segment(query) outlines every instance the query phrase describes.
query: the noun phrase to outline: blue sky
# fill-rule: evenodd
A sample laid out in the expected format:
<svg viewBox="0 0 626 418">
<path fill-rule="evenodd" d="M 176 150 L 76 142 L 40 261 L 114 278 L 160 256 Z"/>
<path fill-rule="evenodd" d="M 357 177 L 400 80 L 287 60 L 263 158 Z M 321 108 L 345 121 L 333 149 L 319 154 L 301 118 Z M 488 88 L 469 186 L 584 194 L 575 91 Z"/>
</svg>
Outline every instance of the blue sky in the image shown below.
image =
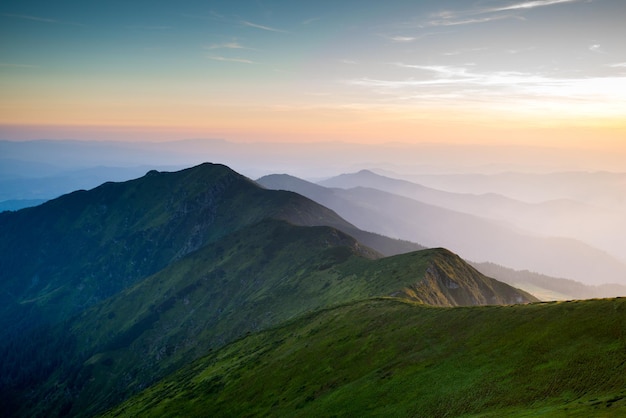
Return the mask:
<svg viewBox="0 0 626 418">
<path fill-rule="evenodd" d="M 87 138 L 98 132 L 113 139 L 121 130 L 150 133 L 155 137 L 172 139 L 198 135 L 246 140 L 291 140 L 416 141 L 426 137 L 447 142 L 462 139 L 491 141 L 516 126 L 528 137 L 529 129 L 562 142 L 573 131 L 581 143 L 598 134 L 614 147 L 625 132 L 626 106 L 626 4 L 623 0 L 544 0 L 392 1 L 289 2 L 285 1 L 176 1 L 81 2 L 5 1 L 0 5 L 0 134 L 26 139 L 49 128 L 50 136 L 73 134 Z M 523 141 L 520 133 L 511 140 Z"/>
</svg>

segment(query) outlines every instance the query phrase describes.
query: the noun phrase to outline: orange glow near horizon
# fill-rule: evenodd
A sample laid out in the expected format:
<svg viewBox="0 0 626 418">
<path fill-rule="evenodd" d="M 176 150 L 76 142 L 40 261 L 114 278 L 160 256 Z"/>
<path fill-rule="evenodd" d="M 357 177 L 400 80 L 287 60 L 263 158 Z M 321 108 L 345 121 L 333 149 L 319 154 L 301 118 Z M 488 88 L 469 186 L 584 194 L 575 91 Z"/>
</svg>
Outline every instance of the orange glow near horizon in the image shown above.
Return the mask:
<svg viewBox="0 0 626 418">
<path fill-rule="evenodd" d="M 501 10 L 454 0 L 438 2 L 391 2 L 325 5 L 311 3 L 265 15 L 245 2 L 221 5 L 222 11 L 206 17 L 206 10 L 195 10 L 200 19 L 165 2 L 153 5 L 154 10 L 140 10 L 116 13 L 89 13 L 71 8 L 77 15 L 59 10 L 59 18 L 39 17 L 37 10 L 1 14 L 0 24 L 14 42 L 8 42 L 0 58 L 0 138 L 21 140 L 44 138 L 157 141 L 212 137 L 241 142 L 297 142 L 338 141 L 369 144 L 394 143 L 506 144 L 603 150 L 607 153 L 626 153 L 626 50 L 624 44 L 623 6 L 615 2 L 551 1 L 523 2 Z M 172 20 L 155 26 L 120 23 L 148 18 Z M 241 25 L 243 15 L 255 25 Z"/>
<path fill-rule="evenodd" d="M 626 121 L 615 118 L 575 118 L 569 115 L 560 118 L 538 115 L 513 115 L 503 112 L 480 110 L 455 112 L 451 109 L 395 108 L 320 106 L 306 108 L 282 106 L 174 106 L 154 103 L 149 106 L 141 106 L 73 103 L 64 107 L 27 106 L 24 102 L 23 106 L 2 106 L 0 124 L 12 132 L 21 132 L 17 139 L 63 138 L 68 139 L 124 139 L 155 141 L 195 138 L 219 138 L 242 142 L 297 142 L 338 141 L 360 143 L 387 143 L 392 142 L 411 143 L 434 142 L 476 144 L 505 144 L 589 148 L 606 148 L 607 152 L 626 152 Z"/>
</svg>

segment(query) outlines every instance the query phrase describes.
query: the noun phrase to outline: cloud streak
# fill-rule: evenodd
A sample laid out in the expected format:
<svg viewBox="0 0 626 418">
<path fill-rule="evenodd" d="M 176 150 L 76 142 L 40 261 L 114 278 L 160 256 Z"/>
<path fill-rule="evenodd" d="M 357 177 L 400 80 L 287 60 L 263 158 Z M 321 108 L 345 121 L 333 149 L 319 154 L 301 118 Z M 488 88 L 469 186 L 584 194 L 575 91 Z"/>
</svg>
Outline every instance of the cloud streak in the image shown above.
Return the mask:
<svg viewBox="0 0 626 418">
<path fill-rule="evenodd" d="M 418 35 L 399 35 L 377 34 L 381 37 L 394 43 L 410 43 L 416 41 L 422 40 L 424 38 L 439 35 L 447 32 L 445 31 L 436 31 L 434 32 L 428 32 L 422 33 Z"/>
<path fill-rule="evenodd" d="M 605 53 L 602 49 L 600 44 L 593 44 L 588 47 L 589 51 L 596 53 L 605 54 Z"/>
<path fill-rule="evenodd" d="M 27 64 L 9 63 L 0 63 L 0 68 L 39 68 L 38 66 L 34 65 Z"/>
<path fill-rule="evenodd" d="M 232 58 L 220 56 L 208 56 L 209 59 L 217 61 L 226 62 L 230 62 L 248 64 L 255 64 L 255 62 L 251 60 L 242 58 L 235 58 L 237 57 Z"/>
<path fill-rule="evenodd" d="M 533 9 L 533 8 L 550 6 L 558 4 L 579 2 L 581 0 L 538 0 L 534 1 L 529 1 L 510 5 L 498 8 L 487 9 L 486 11 L 489 12 L 509 11 L 514 10 L 524 10 Z"/>
<path fill-rule="evenodd" d="M 432 20 L 429 22 L 429 26 L 454 26 L 463 25 L 485 23 L 500 20 L 514 18 L 520 18 L 513 15 L 495 15 L 497 16 L 492 16 L 480 18 L 469 18 L 457 20 L 439 19 L 441 20 Z"/>
<path fill-rule="evenodd" d="M 240 24 L 245 26 L 263 30 L 268 31 L 280 33 L 287 33 L 287 31 L 271 27 L 258 24 L 244 20 L 239 21 Z"/>
<path fill-rule="evenodd" d="M 2 13 L 0 16 L 24 20 L 27 20 L 39 22 L 55 24 L 68 25 L 82 27 L 86 26 L 85 25 L 77 23 L 61 21 L 54 19 L 46 18 L 37 16 L 20 14 L 16 14 Z"/>
<path fill-rule="evenodd" d="M 528 1 L 511 4 L 507 6 L 476 9 L 461 11 L 443 11 L 432 15 L 433 19 L 427 22 L 427 26 L 453 26 L 486 23 L 499 20 L 512 18 L 523 19 L 519 14 L 499 14 L 503 12 L 511 12 L 522 11 L 561 4 L 580 2 L 582 0 L 537 0 L 533 1 Z M 491 16 L 479 17 L 479 15 L 491 14 Z"/>
<path fill-rule="evenodd" d="M 170 30 L 175 29 L 171 26 L 166 26 L 164 25 L 160 26 L 156 26 L 136 25 L 132 25 L 134 26 L 130 26 L 126 27 L 129 29 L 136 30 L 152 30 L 157 31 Z"/>
<path fill-rule="evenodd" d="M 207 49 L 249 49 L 234 41 L 233 42 L 229 42 L 218 44 L 213 44 L 207 47 Z"/>
<path fill-rule="evenodd" d="M 348 85 L 366 89 L 390 100 L 405 102 L 411 100 L 420 105 L 434 104 L 451 107 L 466 106 L 470 103 L 480 103 L 489 106 L 521 105 L 520 109 L 529 109 L 525 105 L 531 103 L 533 107 L 546 110 L 563 109 L 584 114 L 585 111 L 609 114 L 626 114 L 626 76 L 589 77 L 585 78 L 561 78 L 538 74 L 515 71 L 502 71 L 476 72 L 466 67 L 441 65 L 418 65 L 399 63 L 393 63 L 398 67 L 417 71 L 413 77 L 396 80 L 364 77 L 343 81 Z"/>
<path fill-rule="evenodd" d="M 319 17 L 313 17 L 315 18 L 310 18 L 305 20 L 300 23 L 303 25 L 308 25 L 314 22 L 321 20 L 321 18 Z"/>
<path fill-rule="evenodd" d="M 394 42 L 411 42 L 417 39 L 416 37 L 404 36 L 391 36 L 387 38 Z"/>
</svg>

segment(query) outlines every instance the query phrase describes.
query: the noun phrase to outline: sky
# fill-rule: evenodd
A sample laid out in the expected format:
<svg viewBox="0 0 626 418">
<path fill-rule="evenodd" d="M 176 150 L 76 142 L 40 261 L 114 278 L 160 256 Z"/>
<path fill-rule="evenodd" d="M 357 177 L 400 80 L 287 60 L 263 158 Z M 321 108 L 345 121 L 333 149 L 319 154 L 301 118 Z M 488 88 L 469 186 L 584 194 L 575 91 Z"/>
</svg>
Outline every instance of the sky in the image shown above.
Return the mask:
<svg viewBox="0 0 626 418">
<path fill-rule="evenodd" d="M 0 139 L 18 140 L 54 138 L 155 141 L 195 138 L 218 138 L 243 142 L 295 142 L 340 141 L 360 143 L 456 143 L 544 145 L 562 147 L 601 148 L 611 152 L 626 152 L 626 0 L 405 0 L 293 1 L 73 1 L 4 0 L 0 4 Z"/>
</svg>

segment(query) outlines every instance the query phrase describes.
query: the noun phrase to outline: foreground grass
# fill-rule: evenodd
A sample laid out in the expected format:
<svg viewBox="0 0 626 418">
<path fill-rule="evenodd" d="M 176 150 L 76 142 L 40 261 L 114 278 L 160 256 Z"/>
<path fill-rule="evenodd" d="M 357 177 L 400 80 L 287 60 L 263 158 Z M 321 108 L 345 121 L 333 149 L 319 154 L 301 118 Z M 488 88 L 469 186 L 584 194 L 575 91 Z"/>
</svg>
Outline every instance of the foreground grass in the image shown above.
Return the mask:
<svg viewBox="0 0 626 418">
<path fill-rule="evenodd" d="M 389 299 L 373 299 L 349 304 L 307 315 L 277 328 L 241 339 L 199 360 L 109 412 L 106 416 L 390 416 L 406 417 L 485 416 L 626 416 L 626 299 L 613 299 L 524 305 L 459 308 L 435 308 Z"/>
</svg>

